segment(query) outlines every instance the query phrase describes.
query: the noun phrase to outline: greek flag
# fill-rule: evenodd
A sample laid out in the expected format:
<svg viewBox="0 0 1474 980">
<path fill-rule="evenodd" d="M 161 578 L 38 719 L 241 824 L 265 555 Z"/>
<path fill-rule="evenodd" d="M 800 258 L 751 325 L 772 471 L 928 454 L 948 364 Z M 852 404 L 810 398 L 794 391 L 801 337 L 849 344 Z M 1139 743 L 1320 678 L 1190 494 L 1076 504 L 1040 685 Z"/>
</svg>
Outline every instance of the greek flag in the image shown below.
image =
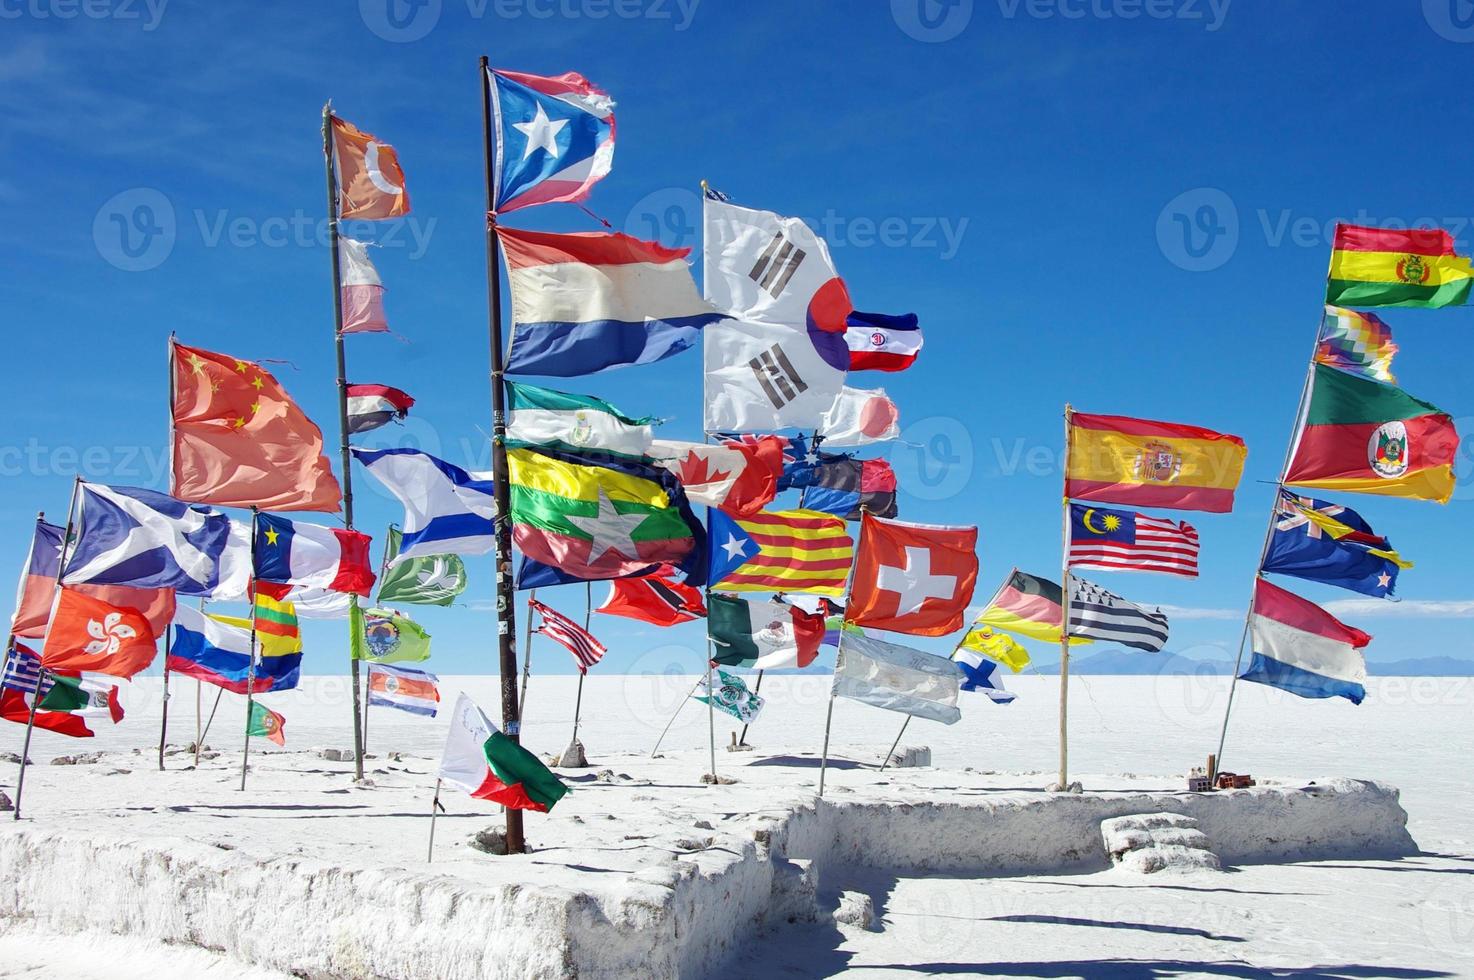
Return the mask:
<svg viewBox="0 0 1474 980">
<path fill-rule="evenodd" d="M 1070 636 L 1115 643 L 1152 653 L 1161 652 L 1169 635 L 1168 618 L 1158 609 L 1148 609 L 1124 599 L 1097 585 L 1071 575 L 1069 579 L 1070 593 Z"/>
</svg>

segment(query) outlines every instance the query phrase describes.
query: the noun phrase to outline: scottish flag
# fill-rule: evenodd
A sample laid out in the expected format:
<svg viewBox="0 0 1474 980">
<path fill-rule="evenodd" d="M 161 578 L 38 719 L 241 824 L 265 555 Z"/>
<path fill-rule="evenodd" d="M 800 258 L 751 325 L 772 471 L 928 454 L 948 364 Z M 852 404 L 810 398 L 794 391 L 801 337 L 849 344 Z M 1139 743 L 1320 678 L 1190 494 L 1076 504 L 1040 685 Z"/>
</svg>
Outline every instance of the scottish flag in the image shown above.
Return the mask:
<svg viewBox="0 0 1474 980">
<path fill-rule="evenodd" d="M 87 583 L 176 590 L 180 594 L 225 600 L 244 597 L 251 572 L 250 528 L 209 507 L 187 504 L 154 490 L 83 483 L 80 488 L 79 532 L 62 577 L 63 584 Z"/>
<path fill-rule="evenodd" d="M 498 70 L 488 70 L 496 140 L 495 183 L 497 190 L 494 211 L 499 214 L 536 204 L 583 201 L 589 194 L 593 184 L 610 172 L 614 148 L 614 101 L 579 74 L 571 72 L 551 77 Z"/>
<path fill-rule="evenodd" d="M 494 550 L 496 508 L 492 473 L 470 472 L 418 450 L 403 447 L 373 451 L 354 448 L 354 455 L 382 485 L 401 501 L 405 508 L 400 551 L 394 563 L 418 557 L 441 554 L 481 555 Z"/>
</svg>

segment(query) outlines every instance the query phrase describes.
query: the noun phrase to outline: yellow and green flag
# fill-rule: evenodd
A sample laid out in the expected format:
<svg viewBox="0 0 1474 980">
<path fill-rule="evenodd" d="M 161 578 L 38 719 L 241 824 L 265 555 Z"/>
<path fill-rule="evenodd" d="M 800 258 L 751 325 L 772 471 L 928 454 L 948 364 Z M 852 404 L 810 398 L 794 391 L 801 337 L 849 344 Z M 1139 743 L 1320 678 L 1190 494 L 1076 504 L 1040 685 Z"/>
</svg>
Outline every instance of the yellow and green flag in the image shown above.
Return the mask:
<svg viewBox="0 0 1474 980">
<path fill-rule="evenodd" d="M 1346 307 L 1409 307 L 1434 308 L 1466 304 L 1474 276 L 1469 257 L 1455 255 L 1453 236 L 1441 229 L 1393 230 L 1346 224 L 1337 224 L 1327 284 L 1326 303 Z"/>
</svg>

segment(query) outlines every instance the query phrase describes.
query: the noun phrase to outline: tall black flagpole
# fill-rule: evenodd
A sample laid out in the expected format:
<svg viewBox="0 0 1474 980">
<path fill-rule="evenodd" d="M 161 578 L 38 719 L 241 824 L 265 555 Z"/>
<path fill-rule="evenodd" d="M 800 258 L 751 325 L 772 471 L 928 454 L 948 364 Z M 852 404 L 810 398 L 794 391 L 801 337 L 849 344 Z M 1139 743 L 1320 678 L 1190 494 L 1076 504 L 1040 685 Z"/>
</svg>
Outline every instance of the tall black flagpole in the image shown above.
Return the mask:
<svg viewBox="0 0 1474 980">
<path fill-rule="evenodd" d="M 337 182 L 334 164 L 331 103 L 324 105 L 322 129 L 327 188 L 336 354 L 344 521 L 347 529 L 354 529 L 351 457 L 348 428 L 348 403 L 341 284 L 339 215 Z M 359 628 L 360 619 L 356 612 L 359 597 L 354 594 L 351 598 L 356 613 L 349 618 L 350 639 L 349 646 L 353 715 L 355 774 L 357 780 L 363 780 L 363 726 L 360 701 L 360 667 L 355 652 L 357 644 L 353 632 Z"/>
<path fill-rule="evenodd" d="M 507 736 L 520 744 L 520 716 L 517 686 L 517 660 L 515 646 L 514 590 L 512 576 L 509 477 L 505 444 L 505 396 L 503 386 L 503 347 L 501 329 L 500 248 L 495 226 L 495 153 L 493 141 L 489 59 L 483 55 L 479 61 L 485 165 L 487 268 L 489 307 L 490 375 L 492 418 L 492 462 L 497 513 L 495 526 L 496 600 L 503 725 Z M 522 814 L 518 809 L 506 808 L 506 844 L 508 854 L 521 853 L 525 847 Z"/>
</svg>

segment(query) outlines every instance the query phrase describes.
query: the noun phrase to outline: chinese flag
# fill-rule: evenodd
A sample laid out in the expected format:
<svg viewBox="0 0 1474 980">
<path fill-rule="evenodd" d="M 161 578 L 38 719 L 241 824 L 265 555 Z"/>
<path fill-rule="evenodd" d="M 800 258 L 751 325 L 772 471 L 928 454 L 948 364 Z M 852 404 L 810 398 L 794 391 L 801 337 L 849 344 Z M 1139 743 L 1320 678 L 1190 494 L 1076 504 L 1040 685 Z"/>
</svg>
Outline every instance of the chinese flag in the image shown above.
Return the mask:
<svg viewBox="0 0 1474 980">
<path fill-rule="evenodd" d="M 961 629 L 974 588 L 979 565 L 975 552 L 977 528 L 914 524 L 877 518 L 865 512 L 862 523 L 847 621 L 852 624 L 914 635 L 941 636 Z"/>
<path fill-rule="evenodd" d="M 251 362 L 171 342 L 173 457 L 171 495 L 183 501 L 276 511 L 322 511 L 335 513 L 340 509 L 341 491 L 323 451 L 323 435 L 268 371 Z"/>
<path fill-rule="evenodd" d="M 118 607 L 67 588 L 62 588 L 41 656 L 42 667 L 48 670 L 72 672 L 92 671 L 128 678 L 146 668 L 156 655 L 155 634 L 143 614 L 136 609 Z"/>
<path fill-rule="evenodd" d="M 333 142 L 339 175 L 339 212 L 342 219 L 383 219 L 401 216 L 410 212 L 410 203 L 405 187 L 405 178 L 394 149 L 370 134 L 364 133 L 345 120 L 332 115 Z"/>
</svg>

